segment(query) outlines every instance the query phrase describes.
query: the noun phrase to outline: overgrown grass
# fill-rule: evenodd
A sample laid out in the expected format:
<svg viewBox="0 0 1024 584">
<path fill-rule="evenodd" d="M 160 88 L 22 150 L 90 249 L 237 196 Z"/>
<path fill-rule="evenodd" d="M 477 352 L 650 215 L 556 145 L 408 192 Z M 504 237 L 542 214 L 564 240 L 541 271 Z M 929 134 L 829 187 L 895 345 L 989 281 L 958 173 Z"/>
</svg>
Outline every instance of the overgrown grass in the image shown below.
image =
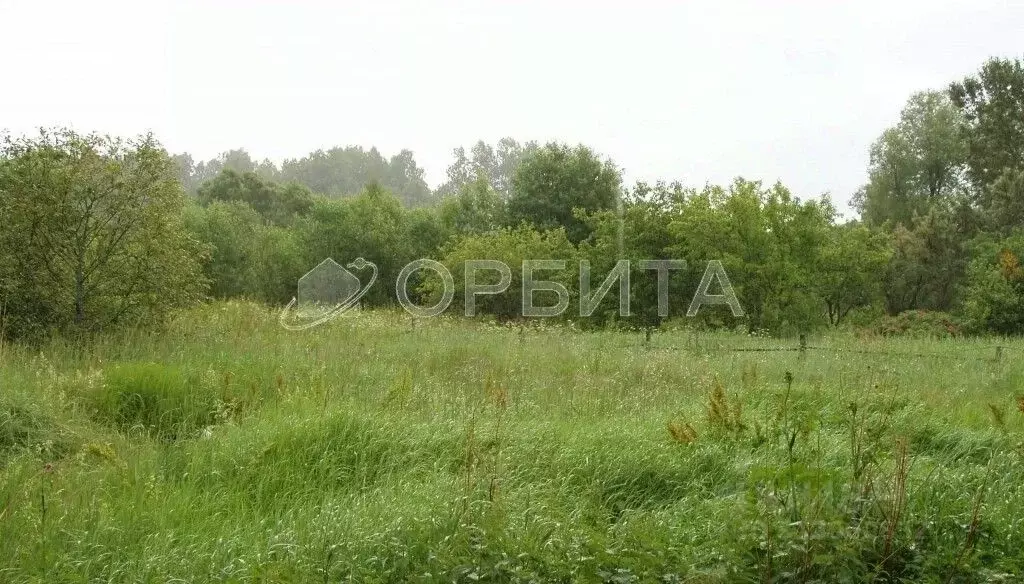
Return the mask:
<svg viewBox="0 0 1024 584">
<path fill-rule="evenodd" d="M 225 302 L 195 310 L 163 331 L 122 333 L 80 346 L 59 339 L 42 348 L 6 346 L 0 363 L 0 581 L 452 582 L 472 581 L 605 582 L 1015 581 L 1024 570 L 1024 350 L 1021 341 L 861 339 L 842 335 L 809 339 L 807 352 L 733 351 L 729 348 L 796 348 L 797 342 L 681 330 L 661 333 L 579 332 L 568 326 L 519 328 L 443 319 L 414 322 L 401 313 L 373 312 L 348 315 L 320 328 L 297 333 L 278 328 L 275 314 L 251 305 Z"/>
</svg>

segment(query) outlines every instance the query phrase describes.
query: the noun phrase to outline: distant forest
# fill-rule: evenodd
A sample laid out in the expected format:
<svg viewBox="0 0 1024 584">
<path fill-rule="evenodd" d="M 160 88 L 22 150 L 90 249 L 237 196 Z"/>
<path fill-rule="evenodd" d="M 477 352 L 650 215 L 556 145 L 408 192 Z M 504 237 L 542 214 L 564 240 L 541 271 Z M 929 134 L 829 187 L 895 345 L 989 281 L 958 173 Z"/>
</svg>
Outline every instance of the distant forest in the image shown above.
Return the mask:
<svg viewBox="0 0 1024 584">
<path fill-rule="evenodd" d="M 313 152 L 301 159 L 287 159 L 279 166 L 269 160 L 254 161 L 245 149 L 230 150 L 210 160 L 197 162 L 186 152 L 172 157 L 178 167 L 181 183 L 187 192 L 195 195 L 202 185 L 227 170 L 242 174 L 252 173 L 265 180 L 283 183 L 296 183 L 315 193 L 336 197 L 354 196 L 369 184 L 375 183 L 395 196 L 405 205 L 411 207 L 432 205 L 446 195 L 454 194 L 478 174 L 488 175 L 496 191 L 507 197 L 510 193 L 512 175 L 525 155 L 537 149 L 537 142 L 520 143 L 512 138 L 503 138 L 494 147 L 480 140 L 471 149 L 469 155 L 462 146 L 454 151 L 455 160 L 447 171 L 447 181 L 433 192 L 425 182 L 423 169 L 418 166 L 411 151 L 406 149 L 388 159 L 375 148 L 365 149 L 358 146 L 337 147 Z"/>
<path fill-rule="evenodd" d="M 676 320 L 689 326 L 742 328 L 751 332 L 780 335 L 841 326 L 881 333 L 1020 335 L 1024 330 L 1024 72 L 1021 59 L 990 59 L 974 75 L 910 96 L 897 124 L 883 131 L 871 148 L 867 183 L 853 196 L 859 219 L 842 223 L 828 197 L 799 197 L 784 186 L 737 178 L 732 184 L 692 187 L 670 182 L 623 184 L 620 167 L 584 145 L 523 143 L 510 138 L 456 150 L 444 184 L 432 192 L 410 150 L 386 158 L 374 148 L 340 147 L 275 164 L 253 159 L 242 149 L 199 163 L 187 154 L 170 155 L 152 135 L 126 139 L 54 129 L 29 137 L 6 137 L 0 155 L 0 329 L 5 337 L 28 337 L 160 322 L 179 307 L 212 298 L 243 298 L 279 305 L 294 296 L 296 279 L 327 256 L 344 262 L 361 256 L 379 265 L 383 283 L 364 299 L 368 307 L 392 305 L 394 276 L 410 260 L 429 256 L 447 265 L 461 285 L 463 259 L 499 259 L 514 267 L 524 259 L 588 260 L 599 283 L 619 259 L 684 259 L 690 267 L 672 275 L 673 303 L 668 318 L 657 314 L 655 275 L 640 270 L 633 274 L 633 316 L 620 318 L 614 293 L 591 318 L 562 317 L 585 327 L 652 327 Z M 739 320 L 724 310 L 681 319 L 708 260 L 721 260 L 747 313 Z M 499 319 L 514 318 L 519 299 L 515 280 L 507 293 L 481 299 L 481 309 Z M 430 304 L 439 294 L 437 283 L 425 278 L 416 285 L 417 300 Z M 579 295 L 578 272 L 570 269 L 549 276 Z"/>
</svg>

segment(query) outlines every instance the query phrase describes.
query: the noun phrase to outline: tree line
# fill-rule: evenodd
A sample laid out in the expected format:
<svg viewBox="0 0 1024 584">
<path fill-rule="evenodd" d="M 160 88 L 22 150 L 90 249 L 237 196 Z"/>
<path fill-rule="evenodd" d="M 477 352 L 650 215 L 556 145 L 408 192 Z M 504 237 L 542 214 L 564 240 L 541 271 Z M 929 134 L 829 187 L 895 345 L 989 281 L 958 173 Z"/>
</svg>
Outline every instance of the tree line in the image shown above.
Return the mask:
<svg viewBox="0 0 1024 584">
<path fill-rule="evenodd" d="M 157 323 L 176 309 L 211 298 L 245 298 L 280 305 L 294 296 L 297 279 L 327 256 L 345 262 L 360 256 L 376 263 L 386 284 L 412 259 L 434 258 L 447 266 L 460 286 L 464 259 L 498 259 L 516 268 L 525 259 L 561 259 L 572 265 L 587 261 L 598 284 L 621 260 L 684 259 L 688 268 L 671 272 L 669 315 L 658 307 L 658 275 L 635 267 L 631 275 L 631 316 L 621 317 L 616 293 L 610 294 L 580 326 L 656 326 L 682 315 L 709 259 L 721 261 L 747 314 L 739 320 L 727 310 L 705 310 L 690 324 L 785 334 L 847 324 L 872 327 L 922 314 L 947 328 L 979 333 L 1024 333 L 1024 71 L 1020 59 L 990 59 L 976 73 L 939 90 L 911 95 L 897 124 L 885 130 L 871 148 L 867 183 L 853 196 L 859 219 L 843 223 L 828 196 L 801 199 L 784 186 L 737 178 L 730 184 L 690 188 L 674 182 L 623 184 L 621 170 L 584 145 L 522 143 L 510 138 L 456 150 L 445 183 L 432 192 L 409 150 L 386 159 L 375 149 L 335 148 L 278 164 L 255 161 L 242 149 L 197 164 L 188 154 L 169 155 L 152 136 L 123 139 L 58 129 L 24 137 L 5 136 L 0 155 L 0 323 L 3 336 L 22 337 Z M 520 301 L 517 280 L 503 294 L 481 298 L 476 309 L 502 319 L 516 318 Z M 428 305 L 440 295 L 438 282 L 421 273 L 414 287 L 415 299 Z M 370 307 L 395 303 L 393 288 L 382 284 L 362 298 Z M 581 294 L 578 272 L 567 270 L 545 277 L 562 283 L 574 296 Z"/>
</svg>

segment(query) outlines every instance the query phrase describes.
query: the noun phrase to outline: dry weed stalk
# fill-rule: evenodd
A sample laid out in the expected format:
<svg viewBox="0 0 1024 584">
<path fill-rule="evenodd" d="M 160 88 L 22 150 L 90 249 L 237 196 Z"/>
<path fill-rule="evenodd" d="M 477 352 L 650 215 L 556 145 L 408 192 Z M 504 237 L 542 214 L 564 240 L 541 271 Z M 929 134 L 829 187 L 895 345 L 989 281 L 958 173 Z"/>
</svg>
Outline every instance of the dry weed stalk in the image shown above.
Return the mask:
<svg viewBox="0 0 1024 584">
<path fill-rule="evenodd" d="M 709 426 L 731 433 L 737 434 L 746 428 L 742 421 L 742 404 L 737 401 L 730 402 L 724 388 L 717 379 L 710 395 L 707 411 Z"/>
<path fill-rule="evenodd" d="M 906 508 L 907 500 L 906 484 L 909 471 L 909 452 L 907 440 L 901 437 L 897 439 L 896 448 L 896 464 L 892 481 L 891 496 L 888 508 L 885 513 L 886 534 L 882 562 L 887 564 L 893 552 L 893 543 L 904 512 Z"/>
<path fill-rule="evenodd" d="M 697 440 L 697 432 L 689 422 L 670 421 L 667 426 L 668 431 L 673 439 L 677 442 L 684 444 L 691 444 Z"/>
</svg>

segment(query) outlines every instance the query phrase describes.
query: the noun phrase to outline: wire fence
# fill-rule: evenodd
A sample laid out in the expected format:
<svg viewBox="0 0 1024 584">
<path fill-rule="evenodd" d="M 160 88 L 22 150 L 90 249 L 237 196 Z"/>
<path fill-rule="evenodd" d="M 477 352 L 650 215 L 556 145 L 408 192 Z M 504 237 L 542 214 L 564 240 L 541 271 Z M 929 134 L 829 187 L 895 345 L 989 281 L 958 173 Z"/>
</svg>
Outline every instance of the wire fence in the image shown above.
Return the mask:
<svg viewBox="0 0 1024 584">
<path fill-rule="evenodd" d="M 894 357 L 946 359 L 955 359 L 963 361 L 977 360 L 990 363 L 1004 361 L 1010 354 L 1018 352 L 1018 348 L 1004 345 L 995 345 L 975 348 L 969 353 L 905 351 L 851 348 L 847 347 L 812 345 L 807 343 L 806 337 L 801 337 L 799 344 L 795 346 L 743 347 L 701 344 L 696 338 L 687 347 L 669 346 L 657 346 L 652 344 L 649 335 L 642 344 L 649 348 L 659 350 L 694 350 L 708 352 L 741 353 L 752 352 L 794 352 L 804 354 L 813 351 Z"/>
</svg>

